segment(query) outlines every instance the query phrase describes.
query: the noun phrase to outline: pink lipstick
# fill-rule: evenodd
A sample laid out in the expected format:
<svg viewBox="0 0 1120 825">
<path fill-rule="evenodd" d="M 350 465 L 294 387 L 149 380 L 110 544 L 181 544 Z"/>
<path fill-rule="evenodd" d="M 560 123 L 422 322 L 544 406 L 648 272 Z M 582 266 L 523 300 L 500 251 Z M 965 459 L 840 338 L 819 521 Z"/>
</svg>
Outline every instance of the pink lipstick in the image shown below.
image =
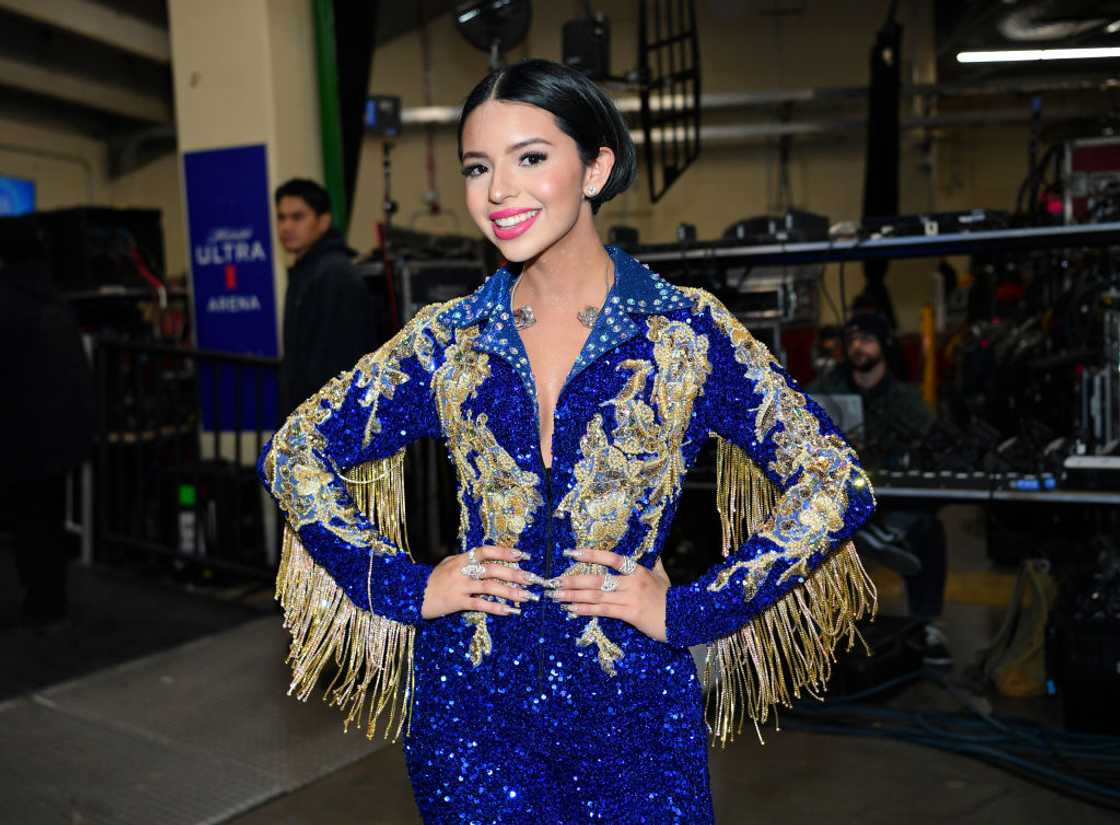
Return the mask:
<svg viewBox="0 0 1120 825">
<path fill-rule="evenodd" d="M 507 240 L 515 238 L 527 231 L 534 224 L 539 215 L 541 210 L 520 210 L 520 212 L 536 212 L 531 217 L 512 226 L 504 228 L 499 226 L 496 221 L 493 215 L 491 219 L 495 235 L 502 240 Z M 511 215 L 500 213 L 495 213 L 501 217 L 506 217 Z M 510 210 L 514 214 L 518 213 Z"/>
</svg>

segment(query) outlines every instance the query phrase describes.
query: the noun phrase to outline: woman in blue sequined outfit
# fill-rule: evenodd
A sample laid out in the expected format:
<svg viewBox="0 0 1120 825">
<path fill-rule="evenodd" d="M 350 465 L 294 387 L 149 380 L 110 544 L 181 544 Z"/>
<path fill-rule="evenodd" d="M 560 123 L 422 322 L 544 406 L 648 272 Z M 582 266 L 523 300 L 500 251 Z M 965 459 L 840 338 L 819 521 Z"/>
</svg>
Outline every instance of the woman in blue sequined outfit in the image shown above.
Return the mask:
<svg viewBox="0 0 1120 825">
<path fill-rule="evenodd" d="M 823 690 L 836 644 L 853 645 L 856 619 L 875 612 L 874 590 L 847 539 L 874 509 L 874 494 L 856 456 L 824 413 L 735 317 L 708 291 L 673 287 L 623 250 L 598 241 L 592 218 L 602 204 L 630 186 L 637 166 L 628 131 L 610 98 L 578 72 L 548 61 L 530 60 L 494 71 L 470 93 L 460 120 L 459 147 L 468 212 L 507 260 L 474 294 L 423 308 L 393 339 L 303 403 L 268 442 L 259 460 L 259 475 L 285 512 L 287 526 L 277 590 L 292 637 L 293 693 L 305 699 L 330 660 L 339 670 L 326 696 L 373 737 L 378 718 L 403 745 L 417 804 L 427 823 L 705 823 L 713 821 L 707 762 L 708 739 L 722 742 L 798 695 Z M 460 551 L 434 566 L 413 561 L 403 537 L 403 447 L 424 436 L 442 440 L 457 471 Z M 684 476 L 709 436 L 718 439 L 717 504 L 723 521 L 725 559 L 693 583 L 670 586 L 657 561 L 679 500 Z M 702 687 L 689 648 L 707 645 Z"/>
</svg>

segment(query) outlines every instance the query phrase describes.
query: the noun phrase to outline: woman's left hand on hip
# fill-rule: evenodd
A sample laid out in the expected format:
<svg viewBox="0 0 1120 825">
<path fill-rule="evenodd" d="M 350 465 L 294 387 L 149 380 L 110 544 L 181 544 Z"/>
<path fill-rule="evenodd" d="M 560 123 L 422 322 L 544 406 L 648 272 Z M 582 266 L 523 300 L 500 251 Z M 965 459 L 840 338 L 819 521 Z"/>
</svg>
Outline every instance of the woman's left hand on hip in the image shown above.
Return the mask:
<svg viewBox="0 0 1120 825">
<path fill-rule="evenodd" d="M 576 561 L 601 565 L 611 568 L 606 575 L 567 575 L 555 578 L 559 589 L 545 592 L 547 596 L 561 603 L 573 614 L 579 616 L 605 616 L 625 621 L 657 641 L 666 641 L 666 600 L 669 581 L 659 561 L 653 571 L 637 563 L 629 574 L 622 573 L 628 557 L 608 551 L 585 548 L 565 552 Z M 613 590 L 602 590 L 607 576 L 613 578 L 615 586 Z"/>
</svg>

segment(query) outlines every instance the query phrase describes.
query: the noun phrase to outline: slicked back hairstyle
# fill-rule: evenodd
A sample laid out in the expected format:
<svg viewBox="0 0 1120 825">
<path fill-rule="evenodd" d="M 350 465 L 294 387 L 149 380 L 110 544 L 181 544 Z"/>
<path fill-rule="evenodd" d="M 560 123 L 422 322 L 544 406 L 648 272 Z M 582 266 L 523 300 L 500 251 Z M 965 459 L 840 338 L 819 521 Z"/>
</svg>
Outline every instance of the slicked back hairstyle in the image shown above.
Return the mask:
<svg viewBox="0 0 1120 825">
<path fill-rule="evenodd" d="M 593 215 L 597 213 L 601 205 L 629 188 L 637 177 L 637 158 L 634 144 L 622 116 L 609 95 L 581 72 L 558 62 L 532 58 L 496 69 L 481 80 L 467 96 L 458 121 L 458 154 L 462 162 L 464 125 L 472 111 L 486 101 L 493 100 L 531 104 L 551 113 L 558 128 L 574 140 L 585 168 L 597 158 L 601 145 L 610 148 L 615 156 L 614 166 L 606 183 L 590 200 Z"/>
<path fill-rule="evenodd" d="M 301 178 L 293 178 L 280 185 L 275 191 L 274 202 L 279 207 L 280 200 L 285 197 L 297 197 L 302 199 L 317 216 L 332 212 L 329 193 L 323 186 L 313 180 Z"/>
</svg>

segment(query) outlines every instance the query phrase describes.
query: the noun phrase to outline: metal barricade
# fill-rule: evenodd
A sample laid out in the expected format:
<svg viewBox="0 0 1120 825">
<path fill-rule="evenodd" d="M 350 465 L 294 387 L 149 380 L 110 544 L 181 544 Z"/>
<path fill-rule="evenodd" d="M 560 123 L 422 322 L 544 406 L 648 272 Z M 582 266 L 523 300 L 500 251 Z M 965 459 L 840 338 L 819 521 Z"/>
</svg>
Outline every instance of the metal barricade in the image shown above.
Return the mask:
<svg viewBox="0 0 1120 825">
<path fill-rule="evenodd" d="M 278 512 L 255 476 L 255 462 L 275 422 L 278 359 L 100 338 L 96 341 L 95 365 L 98 394 L 98 430 L 95 479 L 97 554 L 139 551 L 203 563 L 212 568 L 265 577 L 276 569 Z"/>
<path fill-rule="evenodd" d="M 261 578 L 272 576 L 278 564 L 280 512 L 256 475 L 256 461 L 276 422 L 278 359 L 100 338 L 94 348 L 98 403 L 98 430 L 93 489 L 96 555 L 140 551 Z M 457 549 L 456 479 L 444 448 L 435 440 L 425 439 L 408 446 L 406 480 L 409 540 L 418 561 L 434 561 Z M 89 487 L 82 487 L 69 503 L 68 518 L 76 532 L 82 532 L 74 511 L 89 512 Z"/>
</svg>

